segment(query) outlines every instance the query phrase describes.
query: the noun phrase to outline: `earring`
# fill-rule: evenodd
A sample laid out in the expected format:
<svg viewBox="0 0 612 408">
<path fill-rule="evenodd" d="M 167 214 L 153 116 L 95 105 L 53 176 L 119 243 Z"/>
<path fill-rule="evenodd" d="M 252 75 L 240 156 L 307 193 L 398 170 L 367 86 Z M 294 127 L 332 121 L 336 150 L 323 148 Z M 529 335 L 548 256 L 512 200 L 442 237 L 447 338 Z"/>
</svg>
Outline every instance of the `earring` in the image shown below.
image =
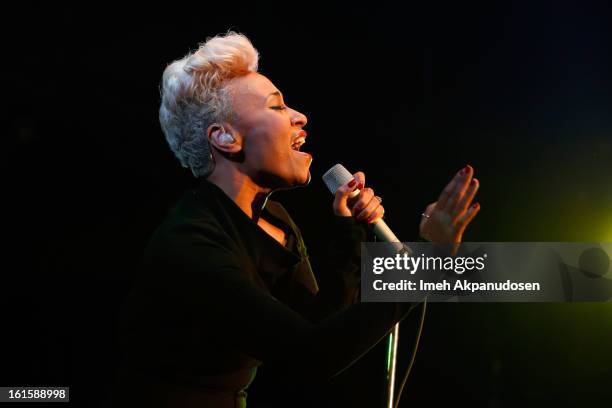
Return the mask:
<svg viewBox="0 0 612 408">
<path fill-rule="evenodd" d="M 230 134 L 226 133 L 222 133 L 217 137 L 219 137 L 219 141 L 224 144 L 228 144 L 236 142 L 235 141 L 235 139 Z"/>
</svg>

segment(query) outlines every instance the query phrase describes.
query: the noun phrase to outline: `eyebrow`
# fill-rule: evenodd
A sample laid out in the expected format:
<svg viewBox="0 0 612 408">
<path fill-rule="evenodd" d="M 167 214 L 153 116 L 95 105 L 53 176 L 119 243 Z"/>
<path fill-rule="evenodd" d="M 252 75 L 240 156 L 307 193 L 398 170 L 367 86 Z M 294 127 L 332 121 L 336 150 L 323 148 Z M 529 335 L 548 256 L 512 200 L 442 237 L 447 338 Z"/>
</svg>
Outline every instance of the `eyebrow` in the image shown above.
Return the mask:
<svg viewBox="0 0 612 408">
<path fill-rule="evenodd" d="M 266 101 L 270 96 L 278 96 L 282 98 L 282 95 L 280 91 L 276 91 L 271 93 L 266 97 Z"/>
</svg>

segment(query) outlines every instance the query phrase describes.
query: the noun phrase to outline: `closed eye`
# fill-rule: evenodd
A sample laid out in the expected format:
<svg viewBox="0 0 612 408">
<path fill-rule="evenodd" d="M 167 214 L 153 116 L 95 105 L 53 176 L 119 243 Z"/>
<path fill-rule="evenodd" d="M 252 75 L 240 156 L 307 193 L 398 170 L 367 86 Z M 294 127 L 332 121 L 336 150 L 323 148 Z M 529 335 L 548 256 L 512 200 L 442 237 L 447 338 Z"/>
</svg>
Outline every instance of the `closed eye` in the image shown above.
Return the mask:
<svg viewBox="0 0 612 408">
<path fill-rule="evenodd" d="M 285 106 L 272 106 L 271 109 L 278 110 L 284 110 L 288 108 Z"/>
</svg>

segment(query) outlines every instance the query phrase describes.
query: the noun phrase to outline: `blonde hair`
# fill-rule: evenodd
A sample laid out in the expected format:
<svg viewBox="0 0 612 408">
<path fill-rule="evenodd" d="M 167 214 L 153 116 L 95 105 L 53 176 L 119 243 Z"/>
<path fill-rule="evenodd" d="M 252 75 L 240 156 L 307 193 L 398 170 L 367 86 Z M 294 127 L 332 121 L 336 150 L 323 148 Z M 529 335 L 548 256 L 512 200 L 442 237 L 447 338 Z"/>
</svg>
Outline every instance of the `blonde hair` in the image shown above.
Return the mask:
<svg viewBox="0 0 612 408">
<path fill-rule="evenodd" d="M 159 118 L 162 130 L 171 149 L 184 167 L 188 167 L 196 177 L 206 177 L 213 171 L 211 150 L 206 133 L 207 128 L 212 124 L 231 118 L 232 112 L 230 95 L 225 86 L 227 80 L 257 71 L 259 54 L 246 36 L 231 31 L 226 34 L 209 38 L 194 52 L 169 64 L 163 73 L 161 87 L 161 103 L 159 111 Z"/>
</svg>

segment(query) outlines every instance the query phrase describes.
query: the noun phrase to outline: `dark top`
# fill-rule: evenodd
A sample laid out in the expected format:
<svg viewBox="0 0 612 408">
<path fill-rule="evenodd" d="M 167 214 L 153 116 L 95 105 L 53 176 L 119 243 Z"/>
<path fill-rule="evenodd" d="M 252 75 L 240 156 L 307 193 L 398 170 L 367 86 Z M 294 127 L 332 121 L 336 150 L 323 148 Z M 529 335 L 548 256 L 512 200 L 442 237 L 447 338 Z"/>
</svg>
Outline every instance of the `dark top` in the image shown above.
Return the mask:
<svg viewBox="0 0 612 408">
<path fill-rule="evenodd" d="M 201 391 L 235 395 L 249 386 L 260 363 L 280 371 L 293 379 L 331 377 L 351 364 L 384 337 L 400 319 L 409 312 L 411 305 L 399 303 L 358 303 L 359 290 L 360 242 L 366 240 L 366 231 L 350 217 L 335 217 L 330 271 L 318 272 L 332 274 L 329 286 L 319 289 L 299 230 L 280 203 L 268 200 L 262 213 L 263 218 L 285 231 L 288 245 L 283 246 L 270 236 L 251 219 L 216 185 L 204 180 L 199 188 L 186 194 L 155 233 L 146 250 L 141 270 L 123 310 L 121 327 L 124 362 L 119 379 L 138 398 L 145 398 L 147 387 L 159 391 L 159 384 L 171 384 Z"/>
</svg>

